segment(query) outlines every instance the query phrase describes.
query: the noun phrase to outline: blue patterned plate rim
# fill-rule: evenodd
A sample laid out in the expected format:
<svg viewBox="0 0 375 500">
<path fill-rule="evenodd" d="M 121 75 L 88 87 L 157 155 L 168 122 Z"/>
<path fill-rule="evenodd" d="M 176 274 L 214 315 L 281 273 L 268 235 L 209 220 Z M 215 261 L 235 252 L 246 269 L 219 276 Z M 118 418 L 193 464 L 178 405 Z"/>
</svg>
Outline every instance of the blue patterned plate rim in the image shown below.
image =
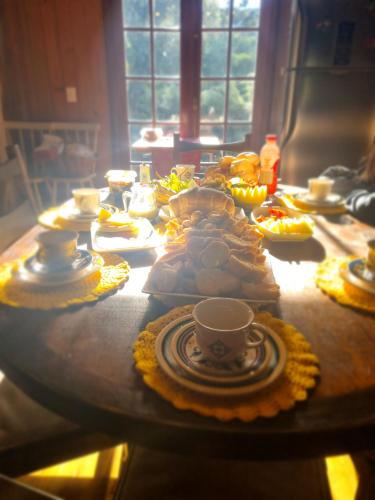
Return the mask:
<svg viewBox="0 0 375 500">
<path fill-rule="evenodd" d="M 201 354 L 199 362 L 192 360 L 188 350 L 189 343 L 194 343 L 195 334 L 194 323 L 190 322 L 180 327 L 177 332 L 173 336 L 169 347 L 175 360 L 180 367 L 195 378 L 224 385 L 247 381 L 251 378 L 253 379 L 263 371 L 268 369 L 272 353 L 272 349 L 269 343 L 247 350 L 246 356 L 242 358 L 243 366 L 240 360 L 225 364 L 215 363 L 205 360 Z M 199 347 L 196 346 L 192 348 L 199 351 Z M 250 337 L 255 340 L 255 336 Z"/>
<path fill-rule="evenodd" d="M 187 322 L 192 322 L 192 316 L 188 315 L 177 319 L 168 324 L 157 336 L 155 346 L 155 353 L 161 369 L 174 381 L 184 387 L 193 391 L 215 397 L 233 397 L 253 394 L 262 390 L 274 383 L 280 377 L 284 370 L 287 357 L 287 353 L 286 348 L 283 342 L 277 334 L 271 330 L 270 331 L 267 341 L 271 345 L 272 353 L 268 369 L 261 373 L 259 376 L 253 377 L 249 380 L 230 384 L 222 384 L 201 380 L 186 373 L 175 361 L 170 348 L 170 342 L 177 329 Z"/>
</svg>

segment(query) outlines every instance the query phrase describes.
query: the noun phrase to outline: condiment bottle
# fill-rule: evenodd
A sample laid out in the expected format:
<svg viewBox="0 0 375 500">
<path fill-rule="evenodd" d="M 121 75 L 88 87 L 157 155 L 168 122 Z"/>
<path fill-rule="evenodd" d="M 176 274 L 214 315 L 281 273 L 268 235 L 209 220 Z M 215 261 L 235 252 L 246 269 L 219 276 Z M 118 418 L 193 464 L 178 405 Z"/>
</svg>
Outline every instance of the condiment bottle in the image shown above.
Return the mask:
<svg viewBox="0 0 375 500">
<path fill-rule="evenodd" d="M 151 183 L 151 174 L 150 165 L 148 164 L 142 163 L 140 166 L 140 184 L 142 185 Z"/>
<path fill-rule="evenodd" d="M 271 194 L 275 193 L 277 186 L 278 169 L 280 158 L 280 150 L 277 144 L 277 135 L 272 134 L 268 134 L 266 137 L 266 142 L 263 146 L 260 153 L 260 161 L 261 165 L 259 181 L 260 185 L 266 185 L 268 193 Z"/>
</svg>

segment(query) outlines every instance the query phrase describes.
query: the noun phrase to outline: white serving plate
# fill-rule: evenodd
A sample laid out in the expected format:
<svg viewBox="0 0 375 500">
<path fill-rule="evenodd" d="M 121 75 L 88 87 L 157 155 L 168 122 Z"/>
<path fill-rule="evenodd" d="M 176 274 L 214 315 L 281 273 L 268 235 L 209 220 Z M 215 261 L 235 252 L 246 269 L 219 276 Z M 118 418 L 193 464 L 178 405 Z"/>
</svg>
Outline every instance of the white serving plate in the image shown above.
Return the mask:
<svg viewBox="0 0 375 500">
<path fill-rule="evenodd" d="M 109 252 L 120 253 L 147 250 L 151 250 L 163 245 L 165 242 L 165 238 L 157 233 L 148 219 L 138 217 L 137 222 L 141 228 L 137 237 L 129 238 L 122 236 L 116 236 L 116 233 L 121 232 L 121 228 L 112 228 L 103 232 L 98 232 L 100 225 L 96 222 L 92 223 L 91 232 L 92 248 L 98 252 Z"/>
<path fill-rule="evenodd" d="M 266 228 L 261 224 L 256 221 L 259 216 L 269 216 L 269 207 L 258 207 L 252 211 L 251 216 L 251 220 L 257 227 L 269 240 L 279 242 L 300 242 L 305 241 L 313 236 L 313 233 L 294 233 L 278 234 L 271 231 Z M 306 215 L 288 208 L 280 206 L 274 206 L 275 209 L 280 209 L 286 212 L 290 217 L 297 218 L 307 218 L 314 226 L 314 223 L 312 219 Z"/>
</svg>

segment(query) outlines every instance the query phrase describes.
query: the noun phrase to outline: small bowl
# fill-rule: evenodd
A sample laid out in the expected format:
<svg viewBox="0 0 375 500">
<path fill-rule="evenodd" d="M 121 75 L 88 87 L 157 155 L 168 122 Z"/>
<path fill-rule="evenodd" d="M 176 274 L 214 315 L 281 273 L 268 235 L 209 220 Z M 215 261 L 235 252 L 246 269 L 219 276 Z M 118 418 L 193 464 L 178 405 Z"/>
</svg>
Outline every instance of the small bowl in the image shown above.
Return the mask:
<svg viewBox="0 0 375 500">
<path fill-rule="evenodd" d="M 312 226 L 313 229 L 314 223 L 312 219 L 304 214 L 295 211 L 284 207 L 278 206 L 274 206 L 272 207 L 259 207 L 254 209 L 251 214 L 251 220 L 264 235 L 267 238 L 272 241 L 283 242 L 301 242 L 306 240 L 312 237 L 313 232 L 309 233 L 287 233 L 281 234 L 275 233 L 263 226 L 261 223 L 257 222 L 257 218 L 260 216 L 269 216 L 269 208 L 279 209 L 286 212 L 288 216 L 295 218 L 302 218 L 307 219 Z"/>
</svg>

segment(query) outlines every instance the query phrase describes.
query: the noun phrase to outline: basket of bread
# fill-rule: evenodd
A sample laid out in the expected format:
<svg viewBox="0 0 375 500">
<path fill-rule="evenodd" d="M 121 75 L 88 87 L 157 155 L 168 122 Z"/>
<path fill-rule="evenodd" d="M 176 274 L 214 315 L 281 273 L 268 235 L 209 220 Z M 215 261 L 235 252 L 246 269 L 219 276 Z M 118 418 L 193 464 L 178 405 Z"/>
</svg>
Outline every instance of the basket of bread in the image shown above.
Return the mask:
<svg viewBox="0 0 375 500">
<path fill-rule="evenodd" d="M 175 216 L 167 224 L 167 235 L 170 241 L 166 246 L 166 253 L 153 266 L 143 291 L 155 295 L 184 296 L 190 299 L 219 296 L 240 298 L 252 302 L 263 302 L 275 301 L 279 295 L 279 289 L 274 280 L 272 271 L 261 246 L 262 234 L 245 218 L 239 219 L 235 217 L 235 206 L 232 198 L 217 190 L 203 187 L 197 187 L 184 191 L 170 198 L 169 205 Z"/>
</svg>

